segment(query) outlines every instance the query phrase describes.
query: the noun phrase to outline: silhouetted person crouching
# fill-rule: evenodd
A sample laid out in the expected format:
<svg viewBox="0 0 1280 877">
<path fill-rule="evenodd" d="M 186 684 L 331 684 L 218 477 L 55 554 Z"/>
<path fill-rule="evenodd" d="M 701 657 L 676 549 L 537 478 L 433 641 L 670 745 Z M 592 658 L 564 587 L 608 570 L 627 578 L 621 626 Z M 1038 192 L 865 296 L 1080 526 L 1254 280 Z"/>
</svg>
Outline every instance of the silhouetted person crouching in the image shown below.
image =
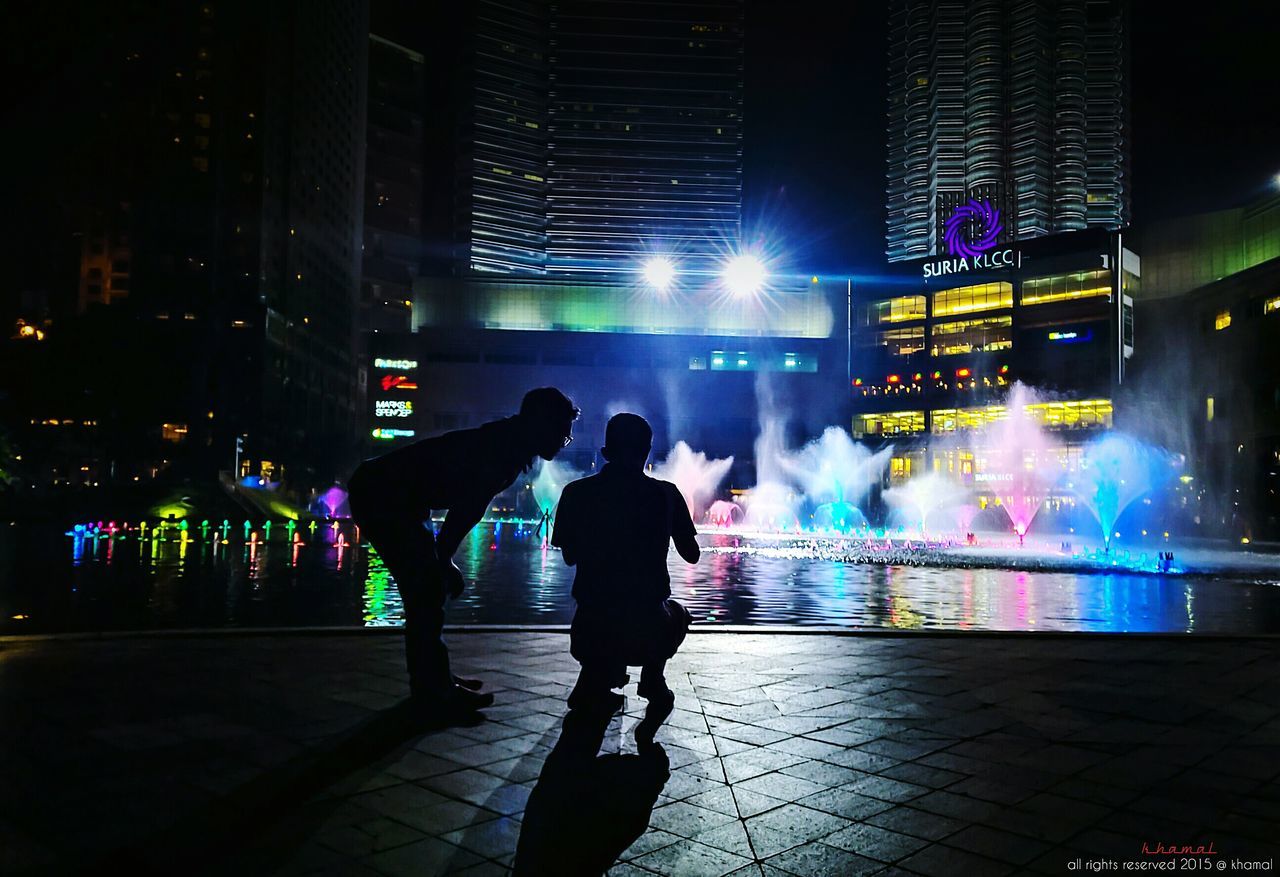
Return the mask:
<svg viewBox="0 0 1280 877">
<path fill-rule="evenodd" d="M 571 652 L 583 667 L 569 702 L 570 708 L 612 712 L 622 705 L 622 697 L 609 691 L 626 683 L 626 666 L 642 666 L 639 694 L 654 703 L 672 704 L 674 697 L 664 679 L 664 666 L 684 639 L 690 620 L 687 610 L 671 598 L 666 556 L 672 539 L 682 559 L 695 564 L 700 555 L 696 532 L 684 499 L 674 484 L 648 477 L 643 469 L 651 448 L 652 430 L 639 415 L 624 413 L 609 419 L 602 454 L 608 462 L 599 473 L 566 485 L 557 509 L 552 544 L 561 548 L 565 563 L 578 566 L 572 591 L 578 607 L 571 628 Z"/>
<path fill-rule="evenodd" d="M 450 670 L 448 651 L 441 637 L 446 596 L 460 596 L 466 582 L 452 558 L 465 535 L 482 519 L 494 497 L 532 466 L 535 457 L 551 460 L 572 441 L 572 425 L 580 412 L 565 395 L 553 387 L 528 391 L 516 416 L 420 441 L 362 463 L 349 480 L 349 499 L 352 515 L 364 535 L 380 555 L 399 590 L 404 608 L 406 655 L 411 692 L 415 705 L 446 713 L 478 709 L 492 704 L 493 695 L 476 693 L 481 683 L 455 679 Z M 428 526 L 432 510 L 448 510 L 437 538 Z"/>
</svg>

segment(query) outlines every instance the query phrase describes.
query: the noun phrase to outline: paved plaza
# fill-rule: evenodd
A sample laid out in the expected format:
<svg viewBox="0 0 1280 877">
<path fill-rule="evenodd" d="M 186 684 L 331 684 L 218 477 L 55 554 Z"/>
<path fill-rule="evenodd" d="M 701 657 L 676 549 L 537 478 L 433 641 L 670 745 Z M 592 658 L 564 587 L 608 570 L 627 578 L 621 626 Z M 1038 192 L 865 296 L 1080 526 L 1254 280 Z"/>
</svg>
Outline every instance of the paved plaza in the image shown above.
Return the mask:
<svg viewBox="0 0 1280 877">
<path fill-rule="evenodd" d="M 497 698 L 482 720 L 465 727 L 430 728 L 403 709 L 402 639 L 393 632 L 335 631 L 0 639 L 0 874 L 122 869 L 127 873 L 435 875 L 506 873 L 520 849 L 519 872 L 568 874 L 580 869 L 619 875 L 978 875 L 1078 873 L 1099 860 L 1153 864 L 1182 860 L 1148 850 L 1203 846 L 1217 871 L 1280 857 L 1280 639 L 1063 635 L 729 633 L 694 631 L 668 670 L 677 706 L 657 735 L 659 747 L 638 753 L 632 732 L 645 713 L 632 676 L 624 714 L 600 721 L 567 715 L 564 700 L 577 672 L 564 631 L 490 631 L 450 633 L 457 671 L 482 677 Z"/>
</svg>

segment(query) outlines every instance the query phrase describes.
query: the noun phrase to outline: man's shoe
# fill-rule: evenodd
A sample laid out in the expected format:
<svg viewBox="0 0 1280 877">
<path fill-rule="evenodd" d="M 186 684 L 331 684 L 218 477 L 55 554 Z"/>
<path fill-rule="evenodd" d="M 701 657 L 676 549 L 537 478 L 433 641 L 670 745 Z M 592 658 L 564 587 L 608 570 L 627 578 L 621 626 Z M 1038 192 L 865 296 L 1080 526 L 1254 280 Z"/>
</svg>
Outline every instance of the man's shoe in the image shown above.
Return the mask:
<svg viewBox="0 0 1280 877">
<path fill-rule="evenodd" d="M 463 678 L 453 674 L 452 680 L 455 685 L 471 691 L 477 691 L 482 688 L 484 684 L 482 680 L 477 679 Z"/>
<path fill-rule="evenodd" d="M 637 689 L 637 694 L 652 704 L 673 705 L 675 698 L 674 692 L 664 682 L 655 684 L 642 680 Z"/>
<path fill-rule="evenodd" d="M 492 705 L 494 701 L 493 693 L 478 693 L 456 685 L 442 692 L 414 692 L 411 697 L 411 704 L 415 713 L 424 718 L 446 718 L 473 713 Z"/>
</svg>

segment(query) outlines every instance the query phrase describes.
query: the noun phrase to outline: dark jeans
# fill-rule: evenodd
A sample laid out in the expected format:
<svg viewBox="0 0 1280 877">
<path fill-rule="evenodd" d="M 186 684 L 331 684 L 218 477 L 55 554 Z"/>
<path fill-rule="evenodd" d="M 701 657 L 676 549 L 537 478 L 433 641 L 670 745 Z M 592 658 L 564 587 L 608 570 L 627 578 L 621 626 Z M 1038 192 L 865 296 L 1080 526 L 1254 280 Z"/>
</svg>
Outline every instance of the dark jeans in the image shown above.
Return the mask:
<svg viewBox="0 0 1280 877">
<path fill-rule="evenodd" d="M 397 498 L 403 495 L 403 487 L 380 485 L 365 478 L 358 469 L 349 486 L 349 503 L 355 523 L 380 556 L 398 588 L 404 610 L 406 661 L 412 695 L 443 693 L 452 683 L 448 651 L 442 639 L 445 594 L 442 580 L 437 571 L 435 539 L 423 520 L 411 512 L 396 512 Z"/>
</svg>

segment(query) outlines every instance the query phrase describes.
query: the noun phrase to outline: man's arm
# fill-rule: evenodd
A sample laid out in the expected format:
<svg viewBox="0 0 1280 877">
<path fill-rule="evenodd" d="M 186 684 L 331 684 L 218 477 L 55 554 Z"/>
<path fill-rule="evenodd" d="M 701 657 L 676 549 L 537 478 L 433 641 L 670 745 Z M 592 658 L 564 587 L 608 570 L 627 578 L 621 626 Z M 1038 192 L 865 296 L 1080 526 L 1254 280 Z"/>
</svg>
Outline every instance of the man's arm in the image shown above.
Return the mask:
<svg viewBox="0 0 1280 877">
<path fill-rule="evenodd" d="M 571 566 L 576 565 L 577 561 L 576 528 L 573 522 L 575 517 L 573 511 L 576 501 L 572 498 L 574 491 L 570 490 L 571 485 L 566 485 L 556 510 L 554 525 L 550 540 L 550 544 L 561 549 L 561 556 L 565 563 Z"/>
<path fill-rule="evenodd" d="M 462 540 L 483 517 L 493 498 L 474 494 L 449 508 L 444 521 L 437 536 L 437 558 L 442 565 L 450 563 Z"/>
<path fill-rule="evenodd" d="M 672 538 L 677 551 L 683 560 L 691 564 L 697 563 L 700 557 L 700 547 L 696 540 L 697 533 L 683 496 L 673 484 L 669 487 L 669 501 L 672 505 Z"/>
</svg>

